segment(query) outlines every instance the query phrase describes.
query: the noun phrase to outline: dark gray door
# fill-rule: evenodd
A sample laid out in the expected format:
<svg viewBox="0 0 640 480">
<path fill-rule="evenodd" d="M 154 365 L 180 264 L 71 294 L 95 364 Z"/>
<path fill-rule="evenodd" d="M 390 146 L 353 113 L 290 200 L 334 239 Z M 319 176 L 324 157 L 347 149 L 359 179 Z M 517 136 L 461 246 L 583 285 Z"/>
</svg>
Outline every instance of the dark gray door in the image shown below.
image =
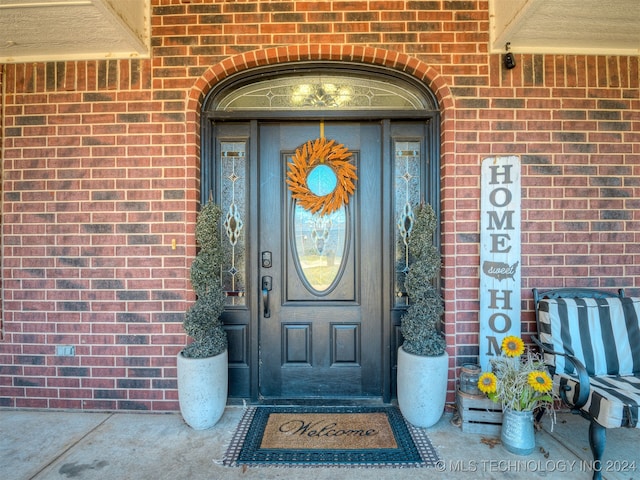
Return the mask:
<svg viewBox="0 0 640 480">
<path fill-rule="evenodd" d="M 296 149 L 308 141 L 320 137 L 321 128 L 318 122 L 264 123 L 259 128 L 259 286 L 261 290 L 259 311 L 259 393 L 262 398 L 378 397 L 383 395 L 382 271 L 384 255 L 382 251 L 382 200 L 381 125 L 376 123 L 327 123 L 324 127 L 324 136 L 348 147 L 357 168 L 356 190 L 346 206 L 330 216 L 311 215 L 294 201 L 285 181 L 287 166 Z"/>
</svg>

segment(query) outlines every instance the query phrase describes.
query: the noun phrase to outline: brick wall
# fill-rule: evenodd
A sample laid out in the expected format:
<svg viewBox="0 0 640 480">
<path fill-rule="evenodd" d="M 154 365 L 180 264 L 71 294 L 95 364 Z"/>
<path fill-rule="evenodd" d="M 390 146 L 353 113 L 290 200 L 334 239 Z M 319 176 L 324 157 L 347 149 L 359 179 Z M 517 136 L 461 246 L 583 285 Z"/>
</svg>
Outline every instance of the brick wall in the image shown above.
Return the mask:
<svg viewBox="0 0 640 480">
<path fill-rule="evenodd" d="M 173 376 L 175 345 L 184 342 L 180 318 L 185 306 L 187 229 L 194 219 L 187 212 L 188 190 L 194 190 L 195 169 L 186 168 L 184 102 L 152 87 L 151 62 L 137 60 L 15 65 L 8 66 L 5 125 L 3 242 L 4 246 L 4 305 L 5 339 L 2 345 L 2 405 L 61 408 L 175 408 L 175 397 Z M 71 358 L 55 356 L 56 345 L 74 345 L 76 356 Z"/>
<path fill-rule="evenodd" d="M 530 289 L 576 286 L 610 289 L 625 288 L 628 294 L 637 296 L 640 287 L 639 268 L 640 210 L 640 144 L 638 58 L 620 57 L 516 55 L 517 67 L 513 70 L 502 70 L 499 56 L 488 57 L 488 77 L 486 82 L 464 76 L 451 88 L 455 101 L 455 160 L 443 178 L 445 205 L 449 197 L 449 253 L 456 256 L 451 262 L 448 286 L 456 290 L 457 308 L 448 318 L 456 324 L 457 354 L 475 353 L 477 340 L 478 214 L 479 161 L 484 157 L 503 154 L 520 155 L 522 163 L 522 263 L 523 333 L 536 331 Z"/>
<path fill-rule="evenodd" d="M 378 64 L 409 72 L 424 81 L 437 94 L 442 110 L 442 191 L 445 315 L 449 349 L 457 366 L 477 354 L 478 313 L 480 166 L 481 158 L 498 154 L 520 154 L 523 166 L 522 239 L 523 332 L 534 330 L 530 288 L 568 286 L 625 287 L 630 294 L 640 294 L 640 93 L 638 57 L 516 55 L 517 68 L 502 70 L 500 55 L 488 55 L 488 6 L 486 1 L 239 1 L 153 0 L 152 33 L 153 57 L 149 60 L 116 60 L 5 65 L 3 188 L 3 221 L 4 337 L 0 342 L 0 407 L 176 410 L 175 357 L 186 340 L 180 322 L 192 295 L 187 280 L 189 263 L 195 252 L 193 230 L 198 193 L 198 103 L 212 85 L 234 72 L 260 65 L 299 60 L 336 60 Z M 76 357 L 55 356 L 56 345 L 76 345 Z M 450 387 L 453 393 L 456 371 L 452 368 Z"/>
</svg>

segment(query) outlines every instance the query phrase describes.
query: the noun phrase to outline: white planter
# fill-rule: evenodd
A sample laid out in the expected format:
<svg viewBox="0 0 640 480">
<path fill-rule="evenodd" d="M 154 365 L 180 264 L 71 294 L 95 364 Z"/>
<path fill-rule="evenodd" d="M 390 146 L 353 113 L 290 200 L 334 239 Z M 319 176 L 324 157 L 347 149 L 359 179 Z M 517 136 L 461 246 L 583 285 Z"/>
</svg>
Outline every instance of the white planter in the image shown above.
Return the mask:
<svg viewBox="0 0 640 480">
<path fill-rule="evenodd" d="M 180 410 L 184 420 L 189 426 L 196 430 L 201 430 L 209 428 L 216 424 L 221 417 L 227 402 L 228 386 L 228 363 L 227 350 L 214 357 L 198 359 L 184 357 L 181 352 L 177 356 L 177 378 Z"/>
<path fill-rule="evenodd" d="M 444 355 L 434 357 L 413 355 L 406 352 L 401 346 L 398 351 L 397 382 L 397 397 L 400 410 L 407 421 L 415 426 L 425 428 L 430 427 L 437 423 L 443 414 L 446 401 L 448 376 L 449 356 L 445 351 Z"/>
</svg>

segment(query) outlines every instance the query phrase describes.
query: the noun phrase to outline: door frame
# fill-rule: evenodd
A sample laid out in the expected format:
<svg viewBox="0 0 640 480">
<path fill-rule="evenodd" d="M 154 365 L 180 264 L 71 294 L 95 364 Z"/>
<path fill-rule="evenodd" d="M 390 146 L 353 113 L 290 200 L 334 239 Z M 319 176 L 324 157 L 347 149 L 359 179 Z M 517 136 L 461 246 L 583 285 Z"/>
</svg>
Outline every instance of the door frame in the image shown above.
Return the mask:
<svg viewBox="0 0 640 480">
<path fill-rule="evenodd" d="M 247 209 L 258 212 L 258 163 L 255 159 L 259 150 L 259 126 L 260 122 L 307 120 L 380 122 L 382 135 L 382 175 L 386 182 L 393 182 L 393 161 L 391 149 L 391 121 L 424 122 L 425 154 L 428 164 L 424 166 L 424 189 L 427 193 L 426 201 L 431 204 L 440 220 L 440 114 L 435 96 L 427 86 L 407 74 L 382 67 L 341 62 L 302 62 L 257 68 L 232 75 L 212 88 L 203 100 L 201 115 L 201 144 L 200 197 L 202 205 L 208 201 L 210 191 L 214 193 L 214 201 L 220 201 L 219 176 L 217 167 L 215 133 L 219 125 L 242 124 L 247 133 L 240 136 L 248 141 L 249 159 L 247 193 Z M 236 89 L 266 77 L 277 78 L 300 72 L 312 74 L 332 72 L 343 75 L 366 76 L 419 89 L 432 106 L 423 110 L 328 110 L 290 111 L 247 110 L 232 112 L 217 109 L 217 101 Z M 228 332 L 238 338 L 241 350 L 231 357 L 229 362 L 230 386 L 229 397 L 248 399 L 253 402 L 259 402 L 259 337 L 258 332 L 259 314 L 259 260 L 258 241 L 247 241 L 246 257 L 248 318 L 238 319 L 233 312 L 224 312 L 223 321 Z M 397 347 L 400 343 L 400 318 L 403 310 L 392 308 L 393 285 L 384 286 L 382 305 L 383 313 L 381 338 L 382 342 L 382 401 L 388 403 L 395 395 L 395 378 Z M 391 198 L 382 198 L 382 250 L 392 252 L 395 237 Z M 248 235 L 258 235 L 258 215 L 249 215 L 250 220 L 245 226 Z M 393 279 L 394 261 L 391 257 L 388 262 L 383 262 L 383 278 Z M 383 185 L 383 195 L 392 193 L 391 185 Z M 440 232 L 438 228 L 435 241 L 440 246 Z"/>
</svg>

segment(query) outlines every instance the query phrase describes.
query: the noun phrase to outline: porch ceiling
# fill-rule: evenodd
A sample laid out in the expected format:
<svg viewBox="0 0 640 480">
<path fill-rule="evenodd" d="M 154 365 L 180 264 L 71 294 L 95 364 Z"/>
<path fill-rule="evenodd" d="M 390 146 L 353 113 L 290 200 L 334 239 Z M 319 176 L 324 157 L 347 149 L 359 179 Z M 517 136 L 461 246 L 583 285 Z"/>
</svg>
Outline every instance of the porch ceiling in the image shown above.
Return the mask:
<svg viewBox="0 0 640 480">
<path fill-rule="evenodd" d="M 506 43 L 510 41 L 512 52 L 520 53 L 630 55 L 634 56 L 640 54 L 640 1 L 633 0 L 489 0 L 490 14 L 490 52 L 504 52 Z"/>
<path fill-rule="evenodd" d="M 150 49 L 150 0 L 0 0 L 0 63 L 10 63 L 140 57 L 148 57 Z"/>
<path fill-rule="evenodd" d="M 0 63 L 12 63 L 112 58 L 148 57 L 150 53 L 150 0 L 0 0 Z M 640 55 L 640 1 L 634 0 L 489 0 L 490 18 L 490 52 L 505 52 L 505 44 L 510 41 L 512 50 L 517 53 L 566 53 Z"/>
</svg>

